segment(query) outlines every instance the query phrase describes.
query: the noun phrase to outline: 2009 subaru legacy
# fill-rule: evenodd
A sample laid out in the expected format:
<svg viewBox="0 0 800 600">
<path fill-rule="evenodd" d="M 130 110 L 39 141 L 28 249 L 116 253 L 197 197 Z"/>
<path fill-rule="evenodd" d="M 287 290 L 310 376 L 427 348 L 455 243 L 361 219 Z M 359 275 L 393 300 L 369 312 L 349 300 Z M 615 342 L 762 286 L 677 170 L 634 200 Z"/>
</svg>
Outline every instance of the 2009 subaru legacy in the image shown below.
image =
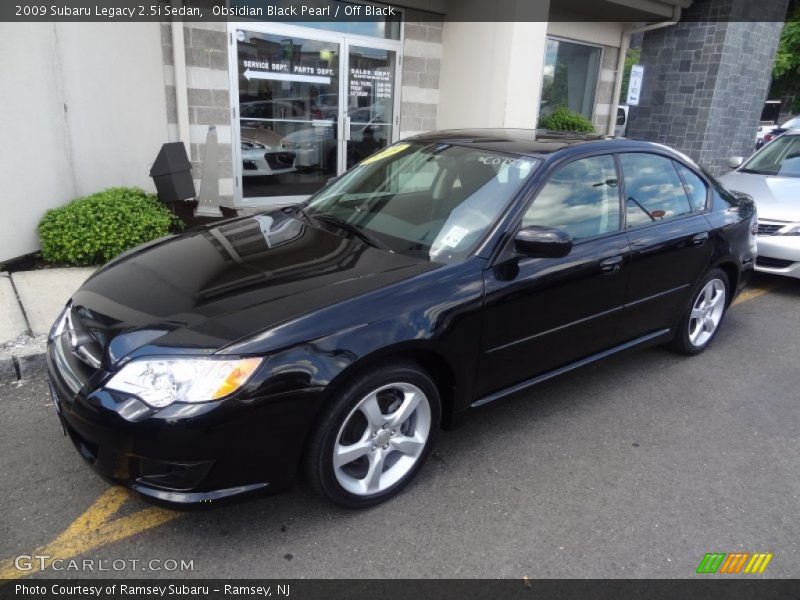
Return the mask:
<svg viewBox="0 0 800 600">
<path fill-rule="evenodd" d="M 464 130 L 423 134 L 396 144 L 368 158 L 302 204 L 210 226 L 153 242 L 124 254 L 95 273 L 72 298 L 51 331 L 47 357 L 53 396 L 64 428 L 83 457 L 103 476 L 165 503 L 207 502 L 249 492 L 286 490 L 301 471 L 320 494 L 346 507 L 367 507 L 393 496 L 414 477 L 431 451 L 438 431 L 476 408 L 622 351 L 666 342 L 683 354 L 698 354 L 714 340 L 728 306 L 754 268 L 756 211 L 747 195 L 732 194 L 683 155 L 659 145 L 625 140 L 570 140 L 522 130 Z"/>
</svg>

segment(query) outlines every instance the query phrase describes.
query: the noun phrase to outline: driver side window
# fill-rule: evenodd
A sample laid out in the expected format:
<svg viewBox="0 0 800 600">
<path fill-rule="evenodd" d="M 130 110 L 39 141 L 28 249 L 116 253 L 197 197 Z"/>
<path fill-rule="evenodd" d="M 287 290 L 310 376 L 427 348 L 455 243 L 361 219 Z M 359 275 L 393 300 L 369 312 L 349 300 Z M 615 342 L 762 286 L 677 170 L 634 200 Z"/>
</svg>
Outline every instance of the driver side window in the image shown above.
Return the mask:
<svg viewBox="0 0 800 600">
<path fill-rule="evenodd" d="M 570 163 L 561 169 L 553 176 L 539 193 L 523 218 L 522 227 L 536 225 L 557 228 L 570 234 L 575 241 L 595 237 L 620 230 L 620 206 L 617 177 L 615 162 L 612 155 L 600 155 L 577 160 Z"/>
</svg>

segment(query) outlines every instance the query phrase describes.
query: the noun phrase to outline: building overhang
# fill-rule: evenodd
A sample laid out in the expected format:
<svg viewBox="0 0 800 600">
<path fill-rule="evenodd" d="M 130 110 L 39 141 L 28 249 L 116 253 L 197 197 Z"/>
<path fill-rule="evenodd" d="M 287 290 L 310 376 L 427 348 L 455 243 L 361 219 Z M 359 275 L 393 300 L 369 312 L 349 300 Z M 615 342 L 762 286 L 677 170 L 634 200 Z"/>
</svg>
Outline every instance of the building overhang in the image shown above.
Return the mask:
<svg viewBox="0 0 800 600">
<path fill-rule="evenodd" d="M 550 20 L 570 21 L 605 21 L 628 22 L 651 22 L 669 20 L 673 19 L 677 9 L 684 10 L 692 4 L 692 0 L 551 0 L 549 15 Z"/>
</svg>

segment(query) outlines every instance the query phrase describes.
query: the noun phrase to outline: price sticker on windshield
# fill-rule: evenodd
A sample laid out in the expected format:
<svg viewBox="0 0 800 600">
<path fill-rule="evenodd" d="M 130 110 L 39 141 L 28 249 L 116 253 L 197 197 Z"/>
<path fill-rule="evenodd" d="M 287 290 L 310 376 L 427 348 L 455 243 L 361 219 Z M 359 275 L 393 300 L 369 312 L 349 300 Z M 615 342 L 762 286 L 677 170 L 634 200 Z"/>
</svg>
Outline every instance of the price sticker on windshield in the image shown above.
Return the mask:
<svg viewBox="0 0 800 600">
<path fill-rule="evenodd" d="M 391 146 L 367 158 L 359 163 L 362 165 L 370 164 L 399 153 L 407 149 L 410 145 L 406 143 L 402 143 Z"/>
<path fill-rule="evenodd" d="M 441 245 L 445 247 L 453 248 L 457 247 L 469 232 L 469 229 L 458 226 L 452 226 L 441 241 Z"/>
</svg>

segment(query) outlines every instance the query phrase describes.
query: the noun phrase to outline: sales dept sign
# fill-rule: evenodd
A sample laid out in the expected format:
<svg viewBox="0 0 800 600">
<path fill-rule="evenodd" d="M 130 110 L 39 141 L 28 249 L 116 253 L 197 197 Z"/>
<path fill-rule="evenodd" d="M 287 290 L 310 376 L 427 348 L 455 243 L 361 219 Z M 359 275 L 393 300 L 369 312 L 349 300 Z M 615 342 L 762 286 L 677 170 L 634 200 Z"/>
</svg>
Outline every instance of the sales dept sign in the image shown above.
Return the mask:
<svg viewBox="0 0 800 600">
<path fill-rule="evenodd" d="M 639 104 L 640 95 L 642 84 L 644 71 L 644 67 L 640 65 L 633 65 L 632 67 L 629 81 L 628 92 L 626 103 L 631 106 L 638 106 Z"/>
</svg>

